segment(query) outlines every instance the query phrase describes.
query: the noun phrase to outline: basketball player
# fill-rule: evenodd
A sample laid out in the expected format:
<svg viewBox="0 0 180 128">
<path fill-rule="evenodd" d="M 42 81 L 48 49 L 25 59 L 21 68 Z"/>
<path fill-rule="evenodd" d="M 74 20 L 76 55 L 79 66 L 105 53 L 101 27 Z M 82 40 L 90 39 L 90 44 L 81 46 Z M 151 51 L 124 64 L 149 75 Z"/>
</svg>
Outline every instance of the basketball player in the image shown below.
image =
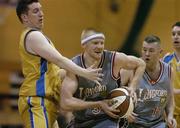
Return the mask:
<svg viewBox="0 0 180 128">
<path fill-rule="evenodd" d="M 105 38 L 104 34 L 93 29 L 89 28 L 90 29 L 86 29 L 82 32 L 81 39 L 81 45 L 84 50 L 82 54 L 76 56 L 71 60 L 75 63 L 83 68 L 87 68 L 95 62 L 96 62 L 96 68 L 102 68 L 102 72 L 104 75 L 102 80 L 101 85 L 97 85 L 97 84 L 79 76 L 76 76 L 68 71 L 63 83 L 61 93 L 61 107 L 66 110 L 73 111 L 74 113 L 74 119 L 69 126 L 71 128 L 75 127 L 76 128 L 115 128 L 119 127 L 118 118 L 119 116 L 113 113 L 120 111 L 111 109 L 108 104 L 110 103 L 106 100 L 108 93 L 112 90 L 119 87 L 118 82 L 120 79 L 119 72 L 121 68 L 129 69 L 134 70 L 135 74 L 130 86 L 129 88 L 133 93 L 136 88 L 137 83 L 142 76 L 144 72 L 145 67 L 145 63 L 140 59 L 132 56 L 128 56 L 122 53 L 111 51 L 104 50 L 104 44 Z"/>
<path fill-rule="evenodd" d="M 22 62 L 22 66 L 23 72 L 25 79 L 20 89 L 18 105 L 20 114 L 23 120 L 24 124 L 26 128 L 52 128 L 55 123 L 58 112 L 59 106 L 60 85 L 59 67 L 60 67 L 84 77 L 88 79 L 93 80 L 98 84 L 98 80 L 101 80 L 102 73 L 98 73 L 102 69 L 92 69 L 90 68 L 87 70 L 78 66 L 68 59 L 60 54 L 54 47 L 51 41 L 44 35 L 42 31 L 43 23 L 43 13 L 41 5 L 38 0 L 19 0 L 16 10 L 18 18 L 24 26 L 24 30 L 21 35 L 19 49 Z M 58 127 L 56 124 L 54 127 Z"/>
<path fill-rule="evenodd" d="M 134 112 L 129 118 L 129 128 L 167 128 L 168 124 L 171 128 L 176 128 L 176 122 L 174 118 L 173 117 L 174 105 L 174 101 L 172 83 L 173 85 L 172 76 L 172 71 L 171 67 L 167 64 L 159 60 L 162 50 L 160 44 L 160 40 L 157 36 L 151 35 L 146 37 L 143 43 L 142 50 L 142 58 L 146 63 L 146 67 L 145 72 L 139 83 L 138 89 L 136 90 L 137 98 L 137 102 L 135 106 Z M 129 81 L 127 79 L 123 78 L 124 77 L 128 77 L 128 73 L 124 74 L 121 72 L 122 79 L 121 79 L 123 84 L 127 84 L 123 80 Z M 166 123 L 164 113 L 166 114 L 167 120 L 168 123 Z"/>
<path fill-rule="evenodd" d="M 174 53 L 168 54 L 163 58 L 163 61 L 170 64 L 174 70 L 175 75 L 174 78 L 174 90 L 175 104 L 175 108 L 174 115 L 178 125 L 176 126 L 179 128 L 180 128 L 180 100 L 179 102 L 180 96 L 180 22 L 176 22 L 172 27 L 172 38 L 174 49 L 176 51 L 172 52 Z"/>
</svg>

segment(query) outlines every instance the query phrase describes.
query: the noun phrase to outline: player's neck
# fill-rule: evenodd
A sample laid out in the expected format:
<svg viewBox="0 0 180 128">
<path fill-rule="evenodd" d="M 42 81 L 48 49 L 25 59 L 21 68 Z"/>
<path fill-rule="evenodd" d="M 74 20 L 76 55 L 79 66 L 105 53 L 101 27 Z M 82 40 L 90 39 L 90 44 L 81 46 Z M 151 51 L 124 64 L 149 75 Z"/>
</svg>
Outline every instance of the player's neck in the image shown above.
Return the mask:
<svg viewBox="0 0 180 128">
<path fill-rule="evenodd" d="M 180 61 L 180 49 L 176 49 L 175 52 L 176 55 L 178 60 Z"/>
<path fill-rule="evenodd" d="M 154 76 L 153 75 L 159 74 L 160 70 L 160 65 L 159 61 L 155 63 L 146 67 L 146 70 L 150 76 Z"/>
<path fill-rule="evenodd" d="M 176 49 L 178 50 L 175 50 L 175 54 L 180 58 L 180 49 Z"/>
<path fill-rule="evenodd" d="M 86 67 L 89 67 L 95 64 L 95 66 L 93 66 L 93 67 L 97 68 L 101 60 L 101 59 L 98 60 L 91 57 L 87 54 L 84 54 L 84 62 Z"/>
<path fill-rule="evenodd" d="M 24 28 L 27 29 L 35 29 L 41 31 L 42 31 L 42 28 L 34 27 L 36 26 L 31 26 L 25 23 L 24 24 Z"/>
</svg>

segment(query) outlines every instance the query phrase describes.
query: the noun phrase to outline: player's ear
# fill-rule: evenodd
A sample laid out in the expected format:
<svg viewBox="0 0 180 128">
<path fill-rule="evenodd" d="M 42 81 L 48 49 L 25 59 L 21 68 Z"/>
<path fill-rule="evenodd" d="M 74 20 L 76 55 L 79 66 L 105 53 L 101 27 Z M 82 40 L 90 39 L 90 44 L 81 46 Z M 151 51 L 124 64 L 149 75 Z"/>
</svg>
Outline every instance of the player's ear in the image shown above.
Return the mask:
<svg viewBox="0 0 180 128">
<path fill-rule="evenodd" d="M 160 54 L 162 54 L 163 53 L 163 49 L 160 49 Z"/>
<path fill-rule="evenodd" d="M 26 22 L 28 18 L 26 14 L 21 14 L 21 19 L 25 22 Z"/>
<path fill-rule="evenodd" d="M 81 47 L 84 49 L 86 46 L 86 44 L 81 44 Z"/>
</svg>

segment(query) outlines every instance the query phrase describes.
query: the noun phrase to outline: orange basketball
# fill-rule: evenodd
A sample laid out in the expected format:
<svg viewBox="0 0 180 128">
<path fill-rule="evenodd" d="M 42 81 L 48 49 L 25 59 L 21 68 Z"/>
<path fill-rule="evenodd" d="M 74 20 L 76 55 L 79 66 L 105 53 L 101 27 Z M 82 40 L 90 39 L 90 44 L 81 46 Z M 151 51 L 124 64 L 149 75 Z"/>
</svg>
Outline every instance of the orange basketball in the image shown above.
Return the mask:
<svg viewBox="0 0 180 128">
<path fill-rule="evenodd" d="M 129 116 L 133 111 L 134 107 L 133 101 L 129 94 L 128 90 L 124 88 L 117 88 L 113 90 L 112 90 L 109 95 L 109 97 L 108 95 L 109 99 L 112 99 L 111 107 L 114 109 L 118 109 L 120 112 L 118 113 L 120 117 L 121 118 L 125 118 Z"/>
</svg>

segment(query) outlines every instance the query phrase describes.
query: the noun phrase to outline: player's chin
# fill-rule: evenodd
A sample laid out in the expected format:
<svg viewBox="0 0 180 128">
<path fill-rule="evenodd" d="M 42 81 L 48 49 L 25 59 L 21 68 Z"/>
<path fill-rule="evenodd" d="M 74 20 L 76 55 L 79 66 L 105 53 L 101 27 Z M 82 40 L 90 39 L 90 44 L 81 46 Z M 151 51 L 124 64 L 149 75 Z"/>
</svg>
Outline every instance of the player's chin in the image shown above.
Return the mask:
<svg viewBox="0 0 180 128">
<path fill-rule="evenodd" d="M 101 59 L 102 54 L 100 53 L 95 53 L 94 56 L 94 58 L 98 59 L 97 60 Z"/>
<path fill-rule="evenodd" d="M 44 22 L 40 22 L 37 27 L 40 29 L 42 29 L 44 24 L 42 23 Z"/>
</svg>

